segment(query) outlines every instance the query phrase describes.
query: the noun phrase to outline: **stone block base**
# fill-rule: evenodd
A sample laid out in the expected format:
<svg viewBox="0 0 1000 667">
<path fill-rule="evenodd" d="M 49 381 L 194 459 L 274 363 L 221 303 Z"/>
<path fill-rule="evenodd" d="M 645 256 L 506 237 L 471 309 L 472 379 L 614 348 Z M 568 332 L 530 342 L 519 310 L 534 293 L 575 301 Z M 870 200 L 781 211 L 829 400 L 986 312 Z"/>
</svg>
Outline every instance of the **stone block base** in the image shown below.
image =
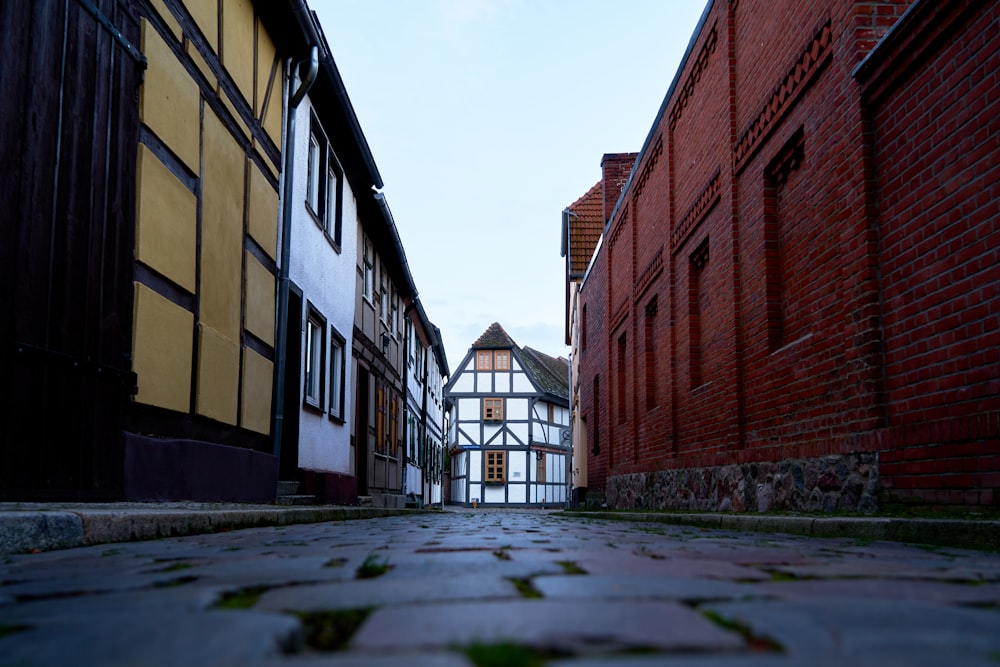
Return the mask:
<svg viewBox="0 0 1000 667">
<path fill-rule="evenodd" d="M 879 478 L 877 452 L 864 452 L 807 459 L 787 459 L 775 462 L 744 463 L 714 467 L 667 470 L 612 476 L 608 478 L 606 492 L 607 507 L 614 509 L 690 510 L 711 511 L 848 511 L 870 513 L 878 511 Z"/>
</svg>

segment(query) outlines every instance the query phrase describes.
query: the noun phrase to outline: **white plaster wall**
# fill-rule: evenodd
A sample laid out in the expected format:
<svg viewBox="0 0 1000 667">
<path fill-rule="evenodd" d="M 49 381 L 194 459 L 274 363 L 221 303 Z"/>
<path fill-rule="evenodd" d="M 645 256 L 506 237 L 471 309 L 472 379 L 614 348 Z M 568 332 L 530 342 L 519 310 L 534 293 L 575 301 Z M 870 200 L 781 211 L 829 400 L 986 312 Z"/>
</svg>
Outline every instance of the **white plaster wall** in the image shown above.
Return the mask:
<svg viewBox="0 0 1000 667">
<path fill-rule="evenodd" d="M 528 378 L 526 374 L 522 373 L 514 373 L 512 376 L 513 380 L 512 389 L 513 392 L 522 393 L 533 393 L 537 391 Z"/>
<path fill-rule="evenodd" d="M 479 502 L 483 502 L 482 485 L 477 483 L 469 484 L 469 495 L 466 502 L 474 502 L 477 498 Z"/>
<path fill-rule="evenodd" d="M 334 328 L 344 340 L 345 368 L 343 423 L 303 408 L 300 421 L 299 467 L 311 470 L 352 474 L 350 443 L 351 398 L 353 387 L 351 356 L 354 315 L 354 297 L 356 276 L 357 206 L 355 196 L 346 180 L 344 186 L 342 235 L 340 253 L 336 252 L 306 209 L 306 199 L 311 106 L 307 97 L 296 111 L 296 135 L 294 139 L 294 161 L 289 273 L 291 280 L 303 290 L 303 318 L 307 301 L 313 304 L 327 320 L 325 387 L 325 399 L 329 400 L 329 362 L 330 326 Z M 301 379 L 304 372 L 304 354 L 297 370 Z"/>
<path fill-rule="evenodd" d="M 506 502 L 505 495 L 505 485 L 485 485 L 483 488 L 484 496 L 481 502 L 488 503 L 502 503 Z"/>
<path fill-rule="evenodd" d="M 468 451 L 469 462 L 468 475 L 472 482 L 482 482 L 482 453 L 479 451 Z"/>
<path fill-rule="evenodd" d="M 528 444 L 528 423 L 516 423 L 514 424 L 509 424 L 508 427 L 509 432 L 517 438 L 519 442 L 513 443 L 512 444 Z"/>
<path fill-rule="evenodd" d="M 463 399 L 458 399 L 457 403 L 458 411 L 458 417 L 464 421 L 477 421 L 481 419 L 481 399 L 477 398 L 467 398 Z"/>
<path fill-rule="evenodd" d="M 527 454 L 513 451 L 508 453 L 508 473 L 510 481 L 522 482 L 527 481 L 527 473 L 528 469 L 527 462 Z"/>
<path fill-rule="evenodd" d="M 483 429 L 483 442 L 480 444 L 493 446 L 504 443 L 502 438 L 496 439 L 497 434 L 501 432 L 502 426 L 491 424 L 484 424 Z"/>
<path fill-rule="evenodd" d="M 483 393 L 493 392 L 492 377 L 492 373 L 488 372 L 475 372 L 476 380 L 476 391 Z"/>
<path fill-rule="evenodd" d="M 513 484 L 508 486 L 508 502 L 513 503 L 526 503 L 526 493 L 527 485 L 521 484 Z"/>
<path fill-rule="evenodd" d="M 511 382 L 509 373 L 498 373 L 495 377 L 495 393 L 509 393 L 511 390 Z"/>
<path fill-rule="evenodd" d="M 524 420 L 528 419 L 529 414 L 529 400 L 525 398 L 508 398 L 506 401 L 506 418 L 509 420 Z"/>
<path fill-rule="evenodd" d="M 474 373 L 463 373 L 456 378 L 451 390 L 454 393 L 470 393 L 475 391 Z"/>
</svg>

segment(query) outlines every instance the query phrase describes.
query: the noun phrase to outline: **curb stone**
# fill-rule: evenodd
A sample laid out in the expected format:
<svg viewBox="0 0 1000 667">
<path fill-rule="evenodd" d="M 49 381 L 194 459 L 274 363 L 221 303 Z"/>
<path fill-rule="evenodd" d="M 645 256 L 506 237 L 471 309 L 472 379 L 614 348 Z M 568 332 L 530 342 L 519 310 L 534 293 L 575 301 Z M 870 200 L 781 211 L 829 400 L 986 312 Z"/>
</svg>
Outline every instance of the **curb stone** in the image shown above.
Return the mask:
<svg viewBox="0 0 1000 667">
<path fill-rule="evenodd" d="M 218 532 L 237 529 L 374 518 L 408 514 L 421 514 L 423 510 L 387 508 L 361 508 L 326 506 L 279 508 L 266 506 L 262 507 L 217 509 L 186 508 L 173 505 L 168 508 L 128 506 L 76 507 L 56 510 L 34 509 L 0 510 L 0 554 L 27 553 L 118 542 L 138 541 Z"/>
<path fill-rule="evenodd" d="M 1000 520 L 915 519 L 884 517 L 824 517 L 699 513 L 618 512 L 610 511 L 593 512 L 565 510 L 567 516 L 637 522 L 648 522 L 747 531 L 784 533 L 820 537 L 840 537 L 869 540 L 881 540 L 990 551 L 1000 551 Z"/>
</svg>

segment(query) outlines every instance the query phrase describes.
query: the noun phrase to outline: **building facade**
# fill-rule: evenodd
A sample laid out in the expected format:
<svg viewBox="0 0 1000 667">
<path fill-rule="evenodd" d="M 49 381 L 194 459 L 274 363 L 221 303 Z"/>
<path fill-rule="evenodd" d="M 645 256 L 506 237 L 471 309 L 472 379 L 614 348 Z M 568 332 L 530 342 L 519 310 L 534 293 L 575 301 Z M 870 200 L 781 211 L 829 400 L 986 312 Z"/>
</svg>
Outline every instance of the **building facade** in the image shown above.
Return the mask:
<svg viewBox="0 0 1000 667">
<path fill-rule="evenodd" d="M 532 506 L 557 505 L 566 503 L 571 450 L 569 439 L 568 361 L 554 358 L 527 347 L 520 349 L 499 324 L 493 323 L 474 344 L 453 373 L 444 391 L 449 414 L 448 444 L 451 464 L 451 503 L 469 506 Z"/>
<path fill-rule="evenodd" d="M 998 330 L 995 255 L 997 248 L 997 146 L 983 140 L 996 130 L 996 102 L 990 82 L 998 67 L 995 4 L 832 0 L 809 3 L 769 2 L 766 13 L 754 2 L 710 1 L 607 225 L 580 288 L 580 416 L 589 435 L 589 486 L 601 484 L 610 506 L 750 510 L 775 508 L 873 511 L 888 502 L 993 504 L 996 500 L 999 391 L 996 382 Z"/>
</svg>

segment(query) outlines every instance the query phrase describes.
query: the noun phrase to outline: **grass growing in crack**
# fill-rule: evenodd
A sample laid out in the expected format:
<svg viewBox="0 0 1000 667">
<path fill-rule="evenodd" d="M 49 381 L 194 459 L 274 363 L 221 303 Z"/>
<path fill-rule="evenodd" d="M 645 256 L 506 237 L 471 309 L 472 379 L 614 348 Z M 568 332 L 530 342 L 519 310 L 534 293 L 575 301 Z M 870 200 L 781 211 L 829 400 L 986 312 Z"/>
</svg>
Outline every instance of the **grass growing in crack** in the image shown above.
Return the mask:
<svg viewBox="0 0 1000 667">
<path fill-rule="evenodd" d="M 767 637 L 755 635 L 751 629 L 746 625 L 737 620 L 725 617 L 718 613 L 712 610 L 703 610 L 702 613 L 704 617 L 724 629 L 736 632 L 741 635 L 750 649 L 755 651 L 778 652 L 783 652 L 784 649 L 782 645 L 774 640 Z"/>
<path fill-rule="evenodd" d="M 374 554 L 370 554 L 359 567 L 356 572 L 356 578 L 361 579 L 367 579 L 379 577 L 386 573 L 391 567 L 388 563 L 388 559 L 381 560 Z"/>
<path fill-rule="evenodd" d="M 172 588 L 197 581 L 198 577 L 191 575 L 187 575 L 160 582 L 153 583 L 155 588 Z"/>
<path fill-rule="evenodd" d="M 188 569 L 192 567 L 192 564 L 184 562 L 179 561 L 171 564 L 157 571 L 157 572 L 162 573 L 171 572 Z"/>
<path fill-rule="evenodd" d="M 345 558 L 334 558 L 324 563 L 324 567 L 332 568 L 343 567 L 349 560 Z"/>
<path fill-rule="evenodd" d="M 523 598 L 532 599 L 538 599 L 543 598 L 543 594 L 535 588 L 534 584 L 530 578 L 510 578 L 510 580 Z"/>
<path fill-rule="evenodd" d="M 561 566 L 564 570 L 566 574 L 573 575 L 584 575 L 588 573 L 585 570 L 581 568 L 575 563 L 571 561 L 557 561 L 556 564 Z"/>
<path fill-rule="evenodd" d="M 504 549 L 498 549 L 491 552 L 495 557 L 500 560 L 510 561 L 511 559 L 509 552 Z"/>
<path fill-rule="evenodd" d="M 262 594 L 268 590 L 268 587 L 262 586 L 255 586 L 241 589 L 233 592 L 225 593 L 216 604 L 216 607 L 222 609 L 250 609 L 256 604 Z"/>
<path fill-rule="evenodd" d="M 541 650 L 508 642 L 502 642 L 494 644 L 486 644 L 474 643 L 461 649 L 471 662 L 478 667 L 541 667 L 548 660 L 559 658 L 570 657 L 569 653 L 547 649 Z"/>
<path fill-rule="evenodd" d="M 364 622 L 373 610 L 373 607 L 347 610 L 311 612 L 293 612 L 303 624 L 306 644 L 313 649 L 321 651 L 337 651 L 346 647 L 351 638 Z"/>
</svg>

